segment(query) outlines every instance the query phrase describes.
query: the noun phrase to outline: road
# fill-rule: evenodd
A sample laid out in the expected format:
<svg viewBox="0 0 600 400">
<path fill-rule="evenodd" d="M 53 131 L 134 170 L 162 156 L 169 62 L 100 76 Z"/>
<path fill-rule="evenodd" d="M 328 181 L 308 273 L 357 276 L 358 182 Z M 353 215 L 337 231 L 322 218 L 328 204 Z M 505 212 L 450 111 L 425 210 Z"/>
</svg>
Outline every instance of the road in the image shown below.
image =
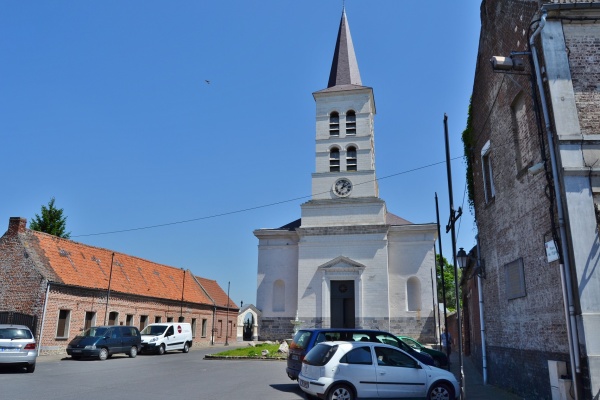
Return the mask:
<svg viewBox="0 0 600 400">
<path fill-rule="evenodd" d="M 68 357 L 39 356 L 35 372 L 31 375 L 12 368 L 0 367 L 0 397 L 4 399 L 19 400 L 41 399 L 46 400 L 85 400 L 128 399 L 159 400 L 171 399 L 194 400 L 218 400 L 230 398 L 288 400 L 305 399 L 296 382 L 289 379 L 285 373 L 285 361 L 217 360 L 204 360 L 204 355 L 222 351 L 223 347 L 193 349 L 187 354 L 173 352 L 162 355 L 139 355 L 133 359 L 117 354 L 107 361 L 87 360 L 73 360 Z"/>
</svg>

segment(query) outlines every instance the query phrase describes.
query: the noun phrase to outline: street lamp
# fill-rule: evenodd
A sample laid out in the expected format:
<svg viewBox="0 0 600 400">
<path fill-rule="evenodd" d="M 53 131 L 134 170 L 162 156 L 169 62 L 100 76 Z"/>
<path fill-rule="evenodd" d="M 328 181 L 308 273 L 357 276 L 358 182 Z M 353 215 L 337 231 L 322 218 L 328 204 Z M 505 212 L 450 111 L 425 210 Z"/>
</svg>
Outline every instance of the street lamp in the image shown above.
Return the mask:
<svg viewBox="0 0 600 400">
<path fill-rule="evenodd" d="M 474 270 L 473 275 L 469 277 L 469 279 L 475 275 L 481 278 L 486 279 L 484 260 L 479 260 L 469 254 L 468 255 L 462 246 L 456 254 L 458 264 L 462 271 L 468 266 L 468 260 L 475 261 L 477 265 Z"/>
</svg>

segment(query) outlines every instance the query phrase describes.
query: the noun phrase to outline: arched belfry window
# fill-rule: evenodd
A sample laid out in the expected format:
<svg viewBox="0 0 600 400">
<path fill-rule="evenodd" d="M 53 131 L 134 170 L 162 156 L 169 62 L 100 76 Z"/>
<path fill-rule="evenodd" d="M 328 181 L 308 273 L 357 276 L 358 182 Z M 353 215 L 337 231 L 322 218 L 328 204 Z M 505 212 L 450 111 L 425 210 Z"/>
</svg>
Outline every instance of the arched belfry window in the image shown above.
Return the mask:
<svg viewBox="0 0 600 400">
<path fill-rule="evenodd" d="M 329 154 L 330 162 L 330 172 L 339 172 L 340 170 L 340 153 L 339 148 L 335 147 L 330 150 L 330 156 Z"/>
<path fill-rule="evenodd" d="M 330 113 L 329 124 L 329 130 L 330 136 L 339 136 L 339 113 L 336 111 L 334 111 Z"/>
<path fill-rule="evenodd" d="M 356 133 L 356 115 L 355 111 L 351 110 L 348 110 L 346 114 L 346 132 L 345 130 L 346 135 L 355 135 Z"/>
<path fill-rule="evenodd" d="M 285 283 L 281 280 L 276 280 L 273 285 L 273 294 L 272 307 L 273 311 L 285 311 Z"/>
<path fill-rule="evenodd" d="M 406 286 L 407 306 L 407 311 L 420 311 L 422 306 L 421 303 L 421 283 L 417 277 L 412 277 L 408 279 Z"/>
<path fill-rule="evenodd" d="M 357 171 L 357 152 L 356 147 L 352 146 L 347 147 L 346 156 L 346 163 L 347 171 Z"/>
</svg>

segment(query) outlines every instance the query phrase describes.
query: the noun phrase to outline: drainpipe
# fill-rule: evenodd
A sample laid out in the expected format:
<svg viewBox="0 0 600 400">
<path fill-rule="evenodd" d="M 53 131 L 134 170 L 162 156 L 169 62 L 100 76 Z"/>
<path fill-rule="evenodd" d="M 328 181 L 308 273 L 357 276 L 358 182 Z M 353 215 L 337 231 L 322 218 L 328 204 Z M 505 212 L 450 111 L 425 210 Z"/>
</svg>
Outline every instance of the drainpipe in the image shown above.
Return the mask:
<svg viewBox="0 0 600 400">
<path fill-rule="evenodd" d="M 580 359 L 576 327 L 575 311 L 574 307 L 572 285 L 568 252 L 564 213 L 562 202 L 561 192 L 553 137 L 541 74 L 537 53 L 534 40 L 541 32 L 545 25 L 547 14 L 546 10 L 542 8 L 542 16 L 537 28 L 531 37 L 529 42 L 535 69 L 537 84 L 538 87 L 549 148 L 557 211 L 559 222 L 559 230 L 561 246 L 560 259 L 560 271 L 564 302 L 566 323 L 568 335 L 568 341 L 571 364 L 571 371 L 573 382 L 575 398 L 577 400 L 579 391 L 577 375 L 581 372 Z"/>
<path fill-rule="evenodd" d="M 483 384 L 486 385 L 487 383 L 487 367 L 486 348 L 485 333 L 484 310 L 484 305 L 482 285 L 483 285 L 481 274 L 477 274 L 478 295 L 479 299 L 479 314 L 480 320 L 481 340 L 482 362 L 482 368 Z M 476 248 L 477 254 L 477 261 L 478 267 L 481 267 L 480 245 L 478 235 L 476 238 L 477 244 Z"/>
<path fill-rule="evenodd" d="M 214 345 L 215 326 L 216 304 L 213 309 L 213 318 L 211 332 L 211 345 Z"/>
<path fill-rule="evenodd" d="M 41 346 L 43 334 L 43 329 L 45 321 L 47 307 L 49 294 L 50 284 L 48 280 L 47 285 L 44 306 L 41 323 L 40 332 L 38 339 L 38 349 L 37 354 L 39 357 L 41 350 Z"/>
</svg>

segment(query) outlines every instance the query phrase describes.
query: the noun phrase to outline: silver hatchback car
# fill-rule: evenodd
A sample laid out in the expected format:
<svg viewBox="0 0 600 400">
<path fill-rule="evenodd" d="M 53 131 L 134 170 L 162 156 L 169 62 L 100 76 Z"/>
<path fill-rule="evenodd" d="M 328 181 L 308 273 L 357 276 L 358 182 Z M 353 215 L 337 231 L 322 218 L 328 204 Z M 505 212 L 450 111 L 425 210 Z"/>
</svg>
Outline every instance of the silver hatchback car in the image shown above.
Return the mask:
<svg viewBox="0 0 600 400">
<path fill-rule="evenodd" d="M 33 373 L 35 369 L 37 356 L 36 344 L 35 339 L 31 331 L 27 326 L 21 325 L 16 325 L 0 324 L 0 365 L 15 365 L 25 367 L 28 373 Z"/>
</svg>

